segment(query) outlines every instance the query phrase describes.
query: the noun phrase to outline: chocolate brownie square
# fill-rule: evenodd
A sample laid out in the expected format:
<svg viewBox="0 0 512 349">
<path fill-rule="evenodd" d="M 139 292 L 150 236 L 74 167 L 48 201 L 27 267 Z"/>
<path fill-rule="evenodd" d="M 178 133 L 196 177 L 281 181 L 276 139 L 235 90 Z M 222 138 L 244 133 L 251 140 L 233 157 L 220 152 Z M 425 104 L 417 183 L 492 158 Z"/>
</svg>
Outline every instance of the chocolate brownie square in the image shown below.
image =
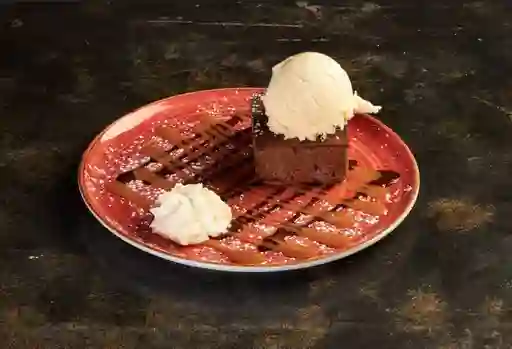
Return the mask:
<svg viewBox="0 0 512 349">
<path fill-rule="evenodd" d="M 267 118 L 260 96 L 254 96 L 252 101 L 253 143 L 256 172 L 262 180 L 273 183 L 290 184 L 330 184 L 342 181 L 345 177 L 348 169 L 348 159 L 347 155 L 348 145 L 347 132 L 345 128 L 323 138 L 319 137 L 316 141 L 309 140 L 301 141 L 297 139 L 286 139 L 281 135 L 274 134 L 267 126 Z"/>
</svg>

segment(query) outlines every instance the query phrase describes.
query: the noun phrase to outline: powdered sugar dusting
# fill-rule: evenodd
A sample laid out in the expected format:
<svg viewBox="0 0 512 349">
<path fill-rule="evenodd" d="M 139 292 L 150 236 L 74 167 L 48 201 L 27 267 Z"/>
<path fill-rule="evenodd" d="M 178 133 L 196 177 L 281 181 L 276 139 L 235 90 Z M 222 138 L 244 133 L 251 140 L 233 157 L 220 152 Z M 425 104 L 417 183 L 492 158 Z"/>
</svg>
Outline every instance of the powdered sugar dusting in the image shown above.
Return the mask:
<svg viewBox="0 0 512 349">
<path fill-rule="evenodd" d="M 133 181 L 129 181 L 126 185 L 131 189 L 135 191 L 141 195 L 148 198 L 153 201 L 160 195 L 166 191 L 163 189 L 147 185 L 144 182 L 140 180 L 131 180 Z"/>
<path fill-rule="evenodd" d="M 136 206 L 129 200 L 114 194 L 107 185 L 121 174 L 129 174 L 135 169 L 143 168 L 171 183 L 202 181 L 210 188 L 217 188 L 232 208 L 236 221 L 228 236 L 218 240 L 223 247 L 238 251 L 249 251 L 265 257 L 264 265 L 280 265 L 300 262 L 301 260 L 274 250 L 262 252 L 256 247 L 269 237 L 280 234 L 276 228 L 282 224 L 296 226 L 306 225 L 321 233 L 343 235 L 355 243 L 372 238 L 390 219 L 379 217 L 348 208 L 338 208 L 354 214 L 354 226 L 341 229 L 316 217 L 316 212 L 334 209 L 334 205 L 326 199 L 321 199 L 311 204 L 311 198 L 319 195 L 309 191 L 290 199 L 285 198 L 296 190 L 291 189 L 280 194 L 275 193 L 275 187 L 262 185 L 250 186 L 247 182 L 250 177 L 242 177 L 236 182 L 232 172 L 240 172 L 247 164 L 250 147 L 242 148 L 235 143 L 229 142 L 197 158 L 190 157 L 190 152 L 161 136 L 157 129 L 163 127 L 172 128 L 184 138 L 195 138 L 197 129 L 205 120 L 226 122 L 235 116 L 241 120 L 233 126 L 220 132 L 242 132 L 251 126 L 250 110 L 253 93 L 242 89 L 229 92 L 216 92 L 199 103 L 186 102 L 187 95 L 175 97 L 143 108 L 128 115 L 126 120 L 116 123 L 100 137 L 100 141 L 93 148 L 95 155 L 85 164 L 83 177 L 88 203 L 122 235 L 140 244 L 168 255 L 210 263 L 233 264 L 228 257 L 214 246 L 180 247 L 150 231 L 147 211 Z M 330 247 L 304 236 L 292 234 L 284 237 L 283 241 L 315 252 L 318 258 L 340 252 L 339 248 Z M 129 189 L 152 202 L 165 190 L 136 177 L 122 183 Z M 150 158 L 144 150 L 149 144 L 153 147 L 169 153 L 169 157 L 182 162 L 182 166 L 177 168 L 161 164 Z M 368 149 L 356 148 L 350 153 L 364 166 L 373 166 L 381 160 L 374 152 L 366 156 Z M 389 205 L 399 204 L 404 192 L 401 184 L 390 187 Z M 219 164 L 234 164 L 223 172 L 218 170 Z M 396 152 L 391 139 L 387 139 L 390 149 L 378 151 Z M 297 213 L 297 207 L 308 207 L 304 213 Z M 365 133 L 361 132 L 357 137 L 365 140 Z M 363 131 L 366 127 L 357 127 Z M 202 149 L 202 144 L 195 149 Z"/>
<path fill-rule="evenodd" d="M 127 131 L 132 129 L 143 122 L 149 119 L 159 112 L 165 111 L 168 107 L 160 103 L 158 103 L 142 108 L 131 113 L 122 118 L 118 121 L 113 124 L 102 136 L 101 141 L 106 141 L 110 140 Z"/>
</svg>

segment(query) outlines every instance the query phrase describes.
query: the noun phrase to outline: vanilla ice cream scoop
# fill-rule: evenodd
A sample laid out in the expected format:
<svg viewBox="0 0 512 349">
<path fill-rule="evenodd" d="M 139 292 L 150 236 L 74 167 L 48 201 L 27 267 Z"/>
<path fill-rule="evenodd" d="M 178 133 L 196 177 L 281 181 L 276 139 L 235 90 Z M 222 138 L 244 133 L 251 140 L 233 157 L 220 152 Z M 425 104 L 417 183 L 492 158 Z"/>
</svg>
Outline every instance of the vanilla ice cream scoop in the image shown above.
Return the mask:
<svg viewBox="0 0 512 349">
<path fill-rule="evenodd" d="M 181 245 L 188 245 L 200 243 L 206 241 L 211 237 L 216 237 L 226 232 L 232 219 L 232 215 L 231 208 L 215 193 L 199 183 L 195 184 L 185 185 L 177 184 L 171 191 L 161 194 L 157 199 L 158 206 L 149 211 L 155 216 L 150 226 L 154 232 L 172 240 Z"/>
<path fill-rule="evenodd" d="M 323 54 L 314 52 L 305 52 L 290 57 L 275 66 L 272 70 L 272 78 L 265 94 L 262 98 L 268 120 L 268 127 L 274 134 L 281 134 L 286 138 L 297 138 L 301 140 L 316 140 L 318 136 L 323 136 L 334 133 L 337 128 L 343 129 L 348 120 L 353 117 L 355 113 L 377 113 L 381 108 L 360 97 L 353 91 L 351 82 L 347 73 L 335 60 Z"/>
</svg>

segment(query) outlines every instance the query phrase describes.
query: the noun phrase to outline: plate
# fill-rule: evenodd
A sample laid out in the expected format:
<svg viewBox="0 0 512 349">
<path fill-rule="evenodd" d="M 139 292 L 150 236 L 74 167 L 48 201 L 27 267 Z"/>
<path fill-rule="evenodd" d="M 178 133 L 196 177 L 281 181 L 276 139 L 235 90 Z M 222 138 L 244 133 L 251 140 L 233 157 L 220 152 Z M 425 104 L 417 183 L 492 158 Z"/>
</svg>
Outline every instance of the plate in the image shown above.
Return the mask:
<svg viewBox="0 0 512 349">
<path fill-rule="evenodd" d="M 254 96 L 265 92 L 260 88 L 231 88 L 187 93 L 154 102 L 120 118 L 95 137 L 84 153 L 79 170 L 79 189 L 85 204 L 102 225 L 122 240 L 143 251 L 170 261 L 194 267 L 235 272 L 271 272 L 307 268 L 341 259 L 373 245 L 394 230 L 411 211 L 419 192 L 419 172 L 414 156 L 399 136 L 377 119 L 367 115 L 356 115 L 348 124 L 350 170 L 346 181 L 329 187 L 315 186 L 289 187 L 264 184 L 256 177 L 252 163 L 251 118 L 251 102 Z M 203 245 L 180 246 L 150 230 L 151 217 L 148 211 L 157 195 L 178 182 L 193 183 L 202 182 L 215 191 L 231 206 L 235 218 L 228 234 L 220 239 L 211 239 Z"/>
</svg>

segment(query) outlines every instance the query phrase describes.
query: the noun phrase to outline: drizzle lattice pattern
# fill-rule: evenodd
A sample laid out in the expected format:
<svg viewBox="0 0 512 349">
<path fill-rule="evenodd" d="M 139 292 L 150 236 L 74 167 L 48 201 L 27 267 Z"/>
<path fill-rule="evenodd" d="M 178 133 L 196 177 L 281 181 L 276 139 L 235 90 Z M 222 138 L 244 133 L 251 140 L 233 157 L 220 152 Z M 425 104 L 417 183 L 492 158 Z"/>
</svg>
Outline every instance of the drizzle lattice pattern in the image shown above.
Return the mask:
<svg viewBox="0 0 512 349">
<path fill-rule="evenodd" d="M 397 174 L 386 171 L 369 170 L 358 166 L 352 161 L 346 182 L 330 187 L 306 187 L 294 188 L 274 186 L 265 186 L 264 194 L 242 212 L 236 213 L 228 239 L 210 239 L 206 244 L 227 256 L 232 263 L 246 265 L 265 264 L 264 250 L 272 250 L 300 260 L 319 257 L 321 253 L 319 246 L 343 250 L 357 242 L 338 231 L 326 231 L 315 227 L 314 222 L 325 222 L 340 229 L 354 226 L 354 211 L 361 211 L 375 218 L 387 212 L 386 203 L 389 197 L 387 186 L 397 180 Z M 236 126 L 242 124 L 248 116 L 235 116 L 224 122 L 214 122 L 205 118 L 191 136 L 184 139 L 180 131 L 167 126 L 155 129 L 156 136 L 172 145 L 165 150 L 154 141 L 143 147 L 140 151 L 149 158 L 149 162 L 131 171 L 120 175 L 108 185 L 110 190 L 146 210 L 153 205 L 153 200 L 141 194 L 126 185 L 131 180 L 137 180 L 153 187 L 165 190 L 171 189 L 176 183 L 202 182 L 213 188 L 227 201 L 245 192 L 258 190 L 262 187 L 255 175 L 252 164 L 251 135 L 249 127 L 237 132 Z M 253 234 L 247 233 L 260 221 L 273 228 L 255 240 Z M 234 238 L 253 248 L 235 248 L 224 240 Z M 297 236 L 316 243 L 305 245 L 288 236 Z M 193 163 L 206 160 L 206 165 L 193 167 Z M 283 211 L 292 212 L 285 216 L 278 213 Z"/>
</svg>

